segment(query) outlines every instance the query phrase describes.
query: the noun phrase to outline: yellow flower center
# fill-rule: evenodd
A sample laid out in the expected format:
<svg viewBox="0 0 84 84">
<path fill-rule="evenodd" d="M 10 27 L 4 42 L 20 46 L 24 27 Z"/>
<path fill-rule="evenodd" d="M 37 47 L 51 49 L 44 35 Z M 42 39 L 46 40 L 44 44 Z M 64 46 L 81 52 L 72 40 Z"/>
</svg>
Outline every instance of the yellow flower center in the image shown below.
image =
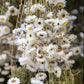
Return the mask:
<svg viewBox="0 0 84 84">
<path fill-rule="evenodd" d="M 29 34 L 30 39 L 32 36 L 32 34 Z"/>
<path fill-rule="evenodd" d="M 58 72 L 58 70 L 55 70 L 56 75 Z"/>
<path fill-rule="evenodd" d="M 1 29 L 0 32 L 1 34 Z"/>
<path fill-rule="evenodd" d="M 62 32 L 65 32 L 65 29 L 62 29 Z"/>
<path fill-rule="evenodd" d="M 3 23 L 4 19 L 5 18 L 1 18 L 0 21 L 2 21 Z"/>
<path fill-rule="evenodd" d="M 75 53 L 79 53 L 79 52 L 78 48 L 75 52 Z"/>
<path fill-rule="evenodd" d="M 57 26 L 59 26 L 59 22 L 58 21 Z"/>
<path fill-rule="evenodd" d="M 68 47 L 64 47 L 63 49 L 68 49 Z"/>
<path fill-rule="evenodd" d="M 58 3 L 57 6 L 57 8 L 61 8 L 65 5 L 62 3 Z"/>
<path fill-rule="evenodd" d="M 8 28 L 5 28 L 5 31 L 8 32 Z"/>
<path fill-rule="evenodd" d="M 67 22 L 63 23 L 63 27 L 64 27 L 68 24 L 66 23 Z"/>
<path fill-rule="evenodd" d="M 32 27 L 30 27 L 29 29 L 31 32 L 32 28 Z"/>
<path fill-rule="evenodd" d="M 23 34 L 20 35 L 22 39 L 23 35 Z"/>
<path fill-rule="evenodd" d="M 45 64 L 45 62 L 41 62 L 41 64 Z"/>
<path fill-rule="evenodd" d="M 61 15 L 63 19 L 65 17 L 65 13 L 63 13 Z"/>
<path fill-rule="evenodd" d="M 39 25 L 41 25 L 41 22 L 38 22 Z"/>
<path fill-rule="evenodd" d="M 11 14 L 14 14 L 15 13 L 15 9 L 13 7 L 10 11 Z"/>
<path fill-rule="evenodd" d="M 36 44 L 32 44 L 31 47 L 32 47 Z"/>
<path fill-rule="evenodd" d="M 37 43 L 37 40 L 34 40 L 35 43 Z"/>
<path fill-rule="evenodd" d="M 34 52 L 32 52 L 28 55 L 30 56 L 34 54 Z"/>
</svg>

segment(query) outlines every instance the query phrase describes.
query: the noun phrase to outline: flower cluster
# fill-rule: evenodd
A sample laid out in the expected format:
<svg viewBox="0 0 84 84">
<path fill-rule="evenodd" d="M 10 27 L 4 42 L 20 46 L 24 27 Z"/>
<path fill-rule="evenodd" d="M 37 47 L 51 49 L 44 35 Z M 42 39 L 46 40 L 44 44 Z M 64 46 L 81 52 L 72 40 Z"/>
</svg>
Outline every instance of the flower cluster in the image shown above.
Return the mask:
<svg viewBox="0 0 84 84">
<path fill-rule="evenodd" d="M 9 21 L 9 19 L 11 15 L 14 16 L 18 14 L 18 9 L 13 6 L 10 6 L 10 8 L 9 6 L 7 11 L 4 15 L 0 15 L 0 37 L 9 33 L 10 32 L 10 28 L 9 28 L 11 25 Z"/>
<path fill-rule="evenodd" d="M 57 7 L 56 11 L 54 10 L 47 10 L 47 7 L 46 9 L 45 5 L 38 3 L 39 4 L 34 4 L 28 8 L 28 7 L 25 6 L 24 13 L 31 12 L 22 20 L 24 21 L 21 25 L 21 27 L 13 30 L 13 32 L 15 39 L 15 43 L 18 47 L 18 50 L 22 51 L 22 55 L 18 60 L 22 66 L 25 65 L 26 65 L 26 68 L 32 72 L 42 71 L 46 71 L 50 73 L 54 73 L 58 79 L 61 75 L 61 69 L 64 69 L 64 66 L 69 65 L 72 65 L 74 62 L 74 60 L 70 60 L 71 57 L 75 55 L 79 55 L 81 51 L 79 46 L 75 47 L 73 47 L 73 43 L 77 37 L 76 35 L 72 34 L 69 33 L 73 27 L 73 22 L 76 18 L 76 16 L 72 16 L 64 9 L 66 2 L 65 0 L 46 0 L 47 3 L 54 5 L 55 9 Z M 43 74 L 39 73 L 36 76 L 36 78 L 32 78 L 31 81 L 32 84 L 34 84 L 34 81 L 43 82 L 40 80 L 44 80 L 46 77 L 46 75 L 42 73 Z M 68 66 L 66 67 L 69 68 Z M 36 83 L 39 84 L 41 83 Z M 43 84 L 42 82 L 41 84 Z"/>
</svg>

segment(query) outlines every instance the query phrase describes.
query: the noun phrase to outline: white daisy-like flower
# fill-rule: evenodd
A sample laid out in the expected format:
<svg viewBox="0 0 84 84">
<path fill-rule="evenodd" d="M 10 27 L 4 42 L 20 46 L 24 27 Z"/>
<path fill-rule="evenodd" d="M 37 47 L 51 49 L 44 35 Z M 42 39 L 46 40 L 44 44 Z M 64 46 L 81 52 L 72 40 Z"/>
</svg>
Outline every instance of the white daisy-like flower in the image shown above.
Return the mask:
<svg viewBox="0 0 84 84">
<path fill-rule="evenodd" d="M 61 19 L 64 18 L 68 18 L 69 16 L 69 14 L 66 10 L 62 9 L 57 12 L 57 17 Z"/>
<path fill-rule="evenodd" d="M 14 78 L 10 78 L 7 83 L 8 84 L 20 84 L 20 79 L 16 77 L 12 77 Z"/>
<path fill-rule="evenodd" d="M 10 32 L 10 28 L 8 26 L 4 26 L 3 29 L 5 34 L 8 34 Z"/>
<path fill-rule="evenodd" d="M 2 73 L 0 74 L 4 75 L 8 75 L 9 73 L 9 71 L 4 70 L 0 72 Z"/>
<path fill-rule="evenodd" d="M 62 27 L 61 24 L 61 20 L 58 18 L 56 18 L 55 21 L 54 26 L 55 24 L 54 30 L 57 30 Z"/>
<path fill-rule="evenodd" d="M 41 28 L 42 29 L 44 25 L 44 21 L 43 18 L 40 18 L 36 19 L 36 20 L 34 24 L 35 27 L 37 28 Z"/>
<path fill-rule="evenodd" d="M 43 52 L 41 48 L 37 48 L 36 54 L 38 55 L 36 56 L 41 56 Z"/>
<path fill-rule="evenodd" d="M 72 50 L 74 55 L 79 55 L 81 53 L 81 49 L 78 45 L 76 48 L 75 46 Z"/>
<path fill-rule="evenodd" d="M 62 18 L 61 23 L 62 27 L 66 27 L 68 23 L 68 19 L 66 18 Z"/>
<path fill-rule="evenodd" d="M 35 52 L 36 48 L 30 48 L 29 50 L 25 51 L 25 55 L 30 57 L 30 59 L 32 55 L 33 57 L 35 54 Z"/>
<path fill-rule="evenodd" d="M 35 63 L 33 62 L 29 62 L 26 67 L 26 68 L 32 72 L 36 72 L 38 68 L 37 67 Z"/>
<path fill-rule="evenodd" d="M 4 35 L 4 32 L 1 26 L 0 28 L 0 37 Z"/>
<path fill-rule="evenodd" d="M 70 46 L 70 44 L 63 44 L 61 47 L 64 49 L 68 49 Z"/>
<path fill-rule="evenodd" d="M 67 31 L 65 27 L 61 29 L 61 32 L 62 36 L 66 34 Z"/>
<path fill-rule="evenodd" d="M 27 44 L 27 40 L 24 38 L 20 39 L 17 39 L 16 41 L 17 45 L 22 45 L 20 46 Z"/>
<path fill-rule="evenodd" d="M 28 32 L 33 31 L 34 27 L 31 23 L 30 25 L 28 25 L 27 24 L 26 29 Z"/>
<path fill-rule="evenodd" d="M 33 32 L 30 32 L 26 34 L 26 38 L 28 41 L 32 41 L 36 39 L 36 38 Z"/>
<path fill-rule="evenodd" d="M 42 62 L 46 60 L 44 56 L 42 55 L 38 57 L 36 57 L 36 59 L 38 62 Z"/>
<path fill-rule="evenodd" d="M 70 37 L 68 37 L 71 42 L 75 40 L 77 37 L 76 35 L 72 34 L 70 35 L 68 36 Z"/>
<path fill-rule="evenodd" d="M 47 48 L 47 52 L 54 51 L 55 51 L 59 48 L 58 47 L 57 45 L 49 44 L 49 46 Z"/>
<path fill-rule="evenodd" d="M 66 1 L 64 0 L 56 0 L 52 3 L 56 6 L 58 7 L 56 8 L 64 8 L 66 4 Z"/>
<path fill-rule="evenodd" d="M 7 20 L 7 16 L 5 15 L 0 15 L 0 22 L 1 22 L 5 23 Z"/>
<path fill-rule="evenodd" d="M 54 27 L 55 20 L 53 19 L 49 19 L 45 20 L 45 22 L 46 24 L 51 26 Z"/>
<path fill-rule="evenodd" d="M 48 76 L 44 73 L 37 73 L 35 77 L 37 77 L 35 78 L 39 80 L 43 80 Z"/>
<path fill-rule="evenodd" d="M 44 84 L 43 81 L 41 81 L 35 78 L 31 78 L 31 84 Z"/>
<path fill-rule="evenodd" d="M 79 32 L 81 33 L 79 34 L 81 38 L 84 38 L 84 33 L 83 32 Z"/>
<path fill-rule="evenodd" d="M 45 8 L 42 4 L 39 3 L 37 4 L 32 5 L 30 10 L 32 13 L 39 12 L 41 13 L 45 12 L 46 9 Z"/>
<path fill-rule="evenodd" d="M 49 12 L 47 15 L 47 18 L 52 18 L 53 16 L 53 12 Z"/>
<path fill-rule="evenodd" d="M 6 15 L 12 15 L 13 16 L 18 15 L 18 9 L 13 6 L 9 6 L 11 7 L 8 7 L 8 12 L 7 10 Z"/>
<path fill-rule="evenodd" d="M 69 16 L 69 20 L 72 21 L 77 19 L 77 17 L 75 16 Z"/>
<path fill-rule="evenodd" d="M 35 22 L 36 18 L 36 16 L 34 15 L 30 16 L 28 16 L 25 18 L 25 22 L 30 24 Z"/>
<path fill-rule="evenodd" d="M 69 52 L 68 55 L 67 53 L 64 59 L 67 60 L 73 55 L 73 52 Z"/>
<path fill-rule="evenodd" d="M 25 56 L 26 57 L 20 57 L 18 60 L 20 64 L 20 65 L 24 65 L 29 63 L 30 61 L 29 57 Z"/>
<path fill-rule="evenodd" d="M 61 73 L 61 68 L 59 66 L 55 66 L 57 67 L 54 67 L 54 73 L 56 76 L 56 77 L 60 78 L 62 71 Z"/>
<path fill-rule="evenodd" d="M 75 9 L 70 12 L 73 14 L 78 14 L 78 10 L 76 9 Z"/>
<path fill-rule="evenodd" d="M 26 23 L 22 23 L 21 26 L 21 28 L 27 28 L 25 27 L 29 24 Z"/>
<path fill-rule="evenodd" d="M 5 80 L 5 78 L 0 78 L 0 83 L 4 82 Z"/>
<path fill-rule="evenodd" d="M 40 31 L 36 33 L 37 37 L 44 38 L 45 38 L 47 37 L 47 33 L 44 31 Z"/>
</svg>

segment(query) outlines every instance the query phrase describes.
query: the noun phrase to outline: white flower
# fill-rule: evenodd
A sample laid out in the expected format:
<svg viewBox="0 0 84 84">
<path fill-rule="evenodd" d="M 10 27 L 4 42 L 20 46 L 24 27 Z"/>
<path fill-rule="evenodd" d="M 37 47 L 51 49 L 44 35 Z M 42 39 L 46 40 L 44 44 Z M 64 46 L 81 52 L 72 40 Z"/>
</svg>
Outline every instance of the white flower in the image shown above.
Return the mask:
<svg viewBox="0 0 84 84">
<path fill-rule="evenodd" d="M 32 5 L 30 11 L 33 13 L 38 12 L 42 13 L 45 12 L 45 7 L 41 4 L 40 3 Z"/>
<path fill-rule="evenodd" d="M 3 27 L 0 27 L 0 37 L 4 35 L 4 32 Z"/>
<path fill-rule="evenodd" d="M 57 67 L 54 67 L 54 73 L 56 76 L 56 77 L 60 78 L 62 71 L 61 73 L 61 68 L 59 66 L 55 66 Z"/>
<path fill-rule="evenodd" d="M 70 44 L 63 44 L 61 47 L 64 49 L 68 49 L 70 46 Z"/>
<path fill-rule="evenodd" d="M 75 40 L 77 37 L 76 35 L 72 34 L 70 35 L 68 36 L 70 37 L 68 37 L 71 42 Z"/>
<path fill-rule="evenodd" d="M 56 6 L 58 7 L 56 8 L 64 8 L 66 4 L 66 1 L 64 0 L 56 0 L 52 3 Z"/>
<path fill-rule="evenodd" d="M 71 20 L 72 21 L 77 19 L 77 17 L 75 16 L 69 16 L 69 20 Z"/>
<path fill-rule="evenodd" d="M 36 35 L 38 36 L 36 37 L 45 38 L 47 37 L 47 33 L 44 31 L 39 31 L 39 33 L 38 31 Z"/>
<path fill-rule="evenodd" d="M 30 32 L 26 34 L 26 38 L 28 41 L 32 41 L 36 39 L 36 38 L 33 32 Z"/>
<path fill-rule="evenodd" d="M 48 54 L 50 51 L 55 51 L 59 48 L 58 47 L 57 45 L 49 44 L 49 47 L 48 45 L 47 49 Z"/>
<path fill-rule="evenodd" d="M 57 12 L 57 17 L 61 19 L 64 18 L 68 18 L 69 16 L 69 14 L 66 10 L 62 9 Z"/>
<path fill-rule="evenodd" d="M 30 61 L 29 57 L 25 56 L 26 57 L 21 57 L 17 60 L 20 62 L 20 65 L 24 65 L 29 63 Z"/>
<path fill-rule="evenodd" d="M 35 20 L 34 26 L 37 28 L 43 28 L 44 24 L 44 20 L 41 18 L 39 18 Z"/>
<path fill-rule="evenodd" d="M 31 84 L 44 84 L 43 81 L 41 81 L 35 78 L 31 78 Z"/>
<path fill-rule="evenodd" d="M 53 12 L 49 12 L 47 15 L 47 18 L 52 18 L 53 16 Z"/>
<path fill-rule="evenodd" d="M 37 49 L 33 47 L 33 48 L 28 49 L 30 50 L 25 51 L 25 55 L 31 58 L 31 56 L 34 56 L 35 54 L 35 49 Z"/>
<path fill-rule="evenodd" d="M 29 31 L 33 31 L 34 27 L 31 23 L 30 25 L 28 25 L 27 24 L 26 29 L 29 33 Z"/>
<path fill-rule="evenodd" d="M 73 14 L 78 14 L 78 10 L 76 9 L 75 9 L 70 12 Z"/>
<path fill-rule="evenodd" d="M 43 55 L 41 56 L 36 57 L 36 59 L 38 62 L 42 62 L 46 60 L 44 56 Z"/>
<path fill-rule="evenodd" d="M 25 22 L 30 24 L 35 22 L 36 16 L 34 15 L 30 16 L 28 16 L 25 18 Z"/>
<path fill-rule="evenodd" d="M 54 27 L 55 20 L 53 19 L 49 19 L 45 20 L 45 22 L 46 24 L 51 26 Z"/>
<path fill-rule="evenodd" d="M 37 67 L 35 63 L 33 62 L 29 62 L 26 67 L 26 68 L 32 72 L 36 72 L 37 71 Z"/>
<path fill-rule="evenodd" d="M 78 45 L 76 48 L 75 46 L 72 50 L 74 55 L 79 55 L 81 53 L 81 49 Z"/>
<path fill-rule="evenodd" d="M 27 44 L 27 40 L 23 38 L 21 39 L 16 40 L 16 44 L 19 45 L 23 46 L 23 45 Z"/>
<path fill-rule="evenodd" d="M 8 7 L 8 12 L 7 10 L 6 15 L 10 15 L 14 16 L 18 14 L 18 9 L 13 6 L 9 6 L 11 7 Z"/>
<path fill-rule="evenodd" d="M 8 34 L 10 32 L 10 28 L 8 26 L 4 26 L 3 29 L 5 34 Z"/>
<path fill-rule="evenodd" d="M 69 52 L 68 55 L 67 53 L 64 59 L 67 60 L 73 55 L 73 52 Z"/>
<path fill-rule="evenodd" d="M 0 78 L 0 83 L 4 82 L 5 80 L 5 78 Z"/>
<path fill-rule="evenodd" d="M 66 27 L 68 23 L 68 19 L 66 18 L 62 18 L 61 23 L 62 27 Z"/>
<path fill-rule="evenodd" d="M 9 71 L 4 70 L 0 72 L 2 73 L 0 74 L 4 75 L 8 75 L 9 73 Z"/>
<path fill-rule="evenodd" d="M 12 77 L 14 78 L 10 78 L 7 83 L 8 84 L 20 84 L 20 80 L 16 77 Z"/>
<path fill-rule="evenodd" d="M 7 16 L 5 15 L 0 15 L 0 22 L 1 22 L 5 23 L 7 20 Z"/>
<path fill-rule="evenodd" d="M 37 73 L 35 77 L 37 77 L 35 78 L 39 80 L 43 80 L 48 76 L 44 73 Z"/>
<path fill-rule="evenodd" d="M 56 18 L 55 21 L 54 26 L 55 24 L 54 30 L 57 30 L 62 27 L 61 24 L 61 20 L 58 18 Z"/>
<path fill-rule="evenodd" d="M 82 32 L 80 32 L 80 37 L 83 38 L 84 38 L 84 33 Z"/>
</svg>

